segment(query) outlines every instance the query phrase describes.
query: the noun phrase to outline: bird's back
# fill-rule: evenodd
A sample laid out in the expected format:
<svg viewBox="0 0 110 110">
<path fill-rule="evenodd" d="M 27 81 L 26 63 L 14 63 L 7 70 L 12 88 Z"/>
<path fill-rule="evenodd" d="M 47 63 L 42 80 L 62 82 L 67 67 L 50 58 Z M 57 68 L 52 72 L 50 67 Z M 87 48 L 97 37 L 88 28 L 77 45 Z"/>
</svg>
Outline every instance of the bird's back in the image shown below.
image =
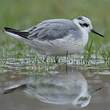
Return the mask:
<svg viewBox="0 0 110 110">
<path fill-rule="evenodd" d="M 36 39 L 36 38 L 40 40 L 53 40 L 60 39 L 66 36 L 67 36 L 67 35 L 72 33 L 73 35 L 77 34 L 78 37 L 79 35 L 80 37 L 81 33 L 78 27 L 74 24 L 72 20 L 62 19 L 52 19 L 50 20 L 46 20 L 33 27 L 28 30 L 29 34 L 30 32 L 29 38 L 32 39 Z"/>
</svg>

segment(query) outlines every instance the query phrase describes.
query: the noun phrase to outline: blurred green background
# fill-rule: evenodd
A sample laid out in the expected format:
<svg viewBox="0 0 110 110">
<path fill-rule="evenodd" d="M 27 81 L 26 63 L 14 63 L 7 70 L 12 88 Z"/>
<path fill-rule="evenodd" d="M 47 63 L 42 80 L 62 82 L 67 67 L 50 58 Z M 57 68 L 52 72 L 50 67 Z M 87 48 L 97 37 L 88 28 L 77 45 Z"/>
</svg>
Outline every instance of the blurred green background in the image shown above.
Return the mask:
<svg viewBox="0 0 110 110">
<path fill-rule="evenodd" d="M 93 24 L 96 30 L 102 33 L 104 33 L 105 37 L 104 39 L 97 36 L 98 35 L 90 34 L 90 37 L 89 43 L 92 39 L 94 44 L 93 49 L 98 48 L 99 48 L 104 45 L 109 45 L 110 41 L 110 35 L 109 37 L 110 31 L 110 11 L 109 13 L 110 7 L 110 0 L 0 0 L 0 29 L 3 30 L 1 29 L 5 26 L 13 27 L 19 29 L 26 29 L 31 26 L 33 26 L 45 19 L 62 18 L 72 19 L 75 17 L 83 15 L 89 17 L 93 22 Z M 4 51 L 9 52 L 9 53 L 17 51 L 17 55 L 28 54 L 25 52 L 30 50 L 29 47 L 22 42 L 12 38 L 2 32 L 0 32 L 0 54 L 3 54 Z"/>
</svg>

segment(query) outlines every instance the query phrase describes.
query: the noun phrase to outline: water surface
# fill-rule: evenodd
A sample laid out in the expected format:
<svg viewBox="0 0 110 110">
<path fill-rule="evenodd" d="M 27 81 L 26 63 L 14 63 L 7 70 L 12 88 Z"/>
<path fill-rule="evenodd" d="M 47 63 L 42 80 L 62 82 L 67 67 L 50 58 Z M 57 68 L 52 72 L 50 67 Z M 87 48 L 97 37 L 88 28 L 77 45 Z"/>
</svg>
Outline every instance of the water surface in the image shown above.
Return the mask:
<svg viewBox="0 0 110 110">
<path fill-rule="evenodd" d="M 46 64 L 45 66 L 46 70 L 44 71 L 37 65 L 31 65 L 24 63 L 20 64 L 15 62 L 13 63 L 9 63 L 6 65 L 2 67 L 0 75 L 1 75 L 0 80 L 0 94 L 1 92 L 0 99 L 0 107 L 4 110 L 35 110 L 37 109 L 42 110 L 46 109 L 51 110 L 55 110 L 59 109 L 66 110 L 75 109 L 73 110 L 80 108 L 86 110 L 94 110 L 92 109 L 99 110 L 97 109 L 103 110 L 105 105 L 106 106 L 106 110 L 109 110 L 110 104 L 110 72 L 109 68 L 101 69 L 94 66 L 90 66 L 84 67 L 80 65 L 75 66 L 77 65 L 67 64 L 69 65 L 61 64 L 56 64 L 48 69 L 46 68 Z M 19 88 L 12 91 L 6 91 L 17 87 Z M 18 87 L 22 85 L 26 85 L 20 88 Z M 9 94 L 4 94 L 3 95 L 4 91 Z M 36 70 L 37 67 L 37 71 Z"/>
</svg>

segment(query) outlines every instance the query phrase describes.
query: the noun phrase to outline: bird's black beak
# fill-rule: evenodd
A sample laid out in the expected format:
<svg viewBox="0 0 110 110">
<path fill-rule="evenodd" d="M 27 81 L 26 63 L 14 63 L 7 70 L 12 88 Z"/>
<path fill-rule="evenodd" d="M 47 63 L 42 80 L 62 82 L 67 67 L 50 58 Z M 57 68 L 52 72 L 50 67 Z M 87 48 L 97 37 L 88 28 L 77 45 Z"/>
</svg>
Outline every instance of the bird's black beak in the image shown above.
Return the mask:
<svg viewBox="0 0 110 110">
<path fill-rule="evenodd" d="M 97 32 L 93 29 L 90 31 L 102 37 L 104 37 L 104 35 L 102 35 L 102 34 Z"/>
</svg>

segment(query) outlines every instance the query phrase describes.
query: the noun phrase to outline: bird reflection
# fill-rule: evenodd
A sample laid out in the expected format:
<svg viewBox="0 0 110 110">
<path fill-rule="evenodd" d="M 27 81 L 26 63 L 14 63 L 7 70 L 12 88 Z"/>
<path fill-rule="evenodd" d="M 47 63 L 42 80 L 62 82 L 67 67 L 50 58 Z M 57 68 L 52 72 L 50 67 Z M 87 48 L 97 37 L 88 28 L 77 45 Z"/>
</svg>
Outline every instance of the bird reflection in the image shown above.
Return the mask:
<svg viewBox="0 0 110 110">
<path fill-rule="evenodd" d="M 16 73 L 16 71 L 12 72 L 12 70 L 10 73 L 8 72 L 1 74 L 0 87 L 0 95 L 7 94 L 14 92 L 20 92 L 17 90 L 23 90 L 27 96 L 31 96 L 38 99 L 43 102 L 47 103 L 56 104 L 70 104 L 74 106 L 72 107 L 81 108 L 86 107 L 90 102 L 92 95 L 92 100 L 93 98 L 91 105 L 94 101 L 94 103 L 99 102 L 104 103 L 110 99 L 109 97 L 110 95 L 110 71 L 108 70 L 97 70 L 97 71 L 93 69 L 88 69 L 81 66 L 70 65 L 66 65 L 62 64 L 63 65 L 57 65 L 52 71 L 48 70 L 47 71 L 43 73 L 35 72 L 35 76 L 33 71 L 31 76 L 28 72 L 28 75 L 25 75 Z M 104 97 L 107 96 L 106 98 Z M 98 96 L 97 94 L 98 92 Z"/>
<path fill-rule="evenodd" d="M 25 91 L 27 94 L 37 98 L 41 101 L 46 103 L 57 104 L 71 104 L 75 107 L 79 107 L 81 108 L 87 106 L 89 104 L 91 97 L 91 96 L 88 91 L 88 85 L 86 80 L 84 76 L 82 75 L 81 70 L 76 67 L 71 66 L 67 66 L 67 68 L 65 71 L 65 65 L 60 65 L 56 67 L 54 71 L 51 71 L 45 75 L 38 75 L 30 77 L 30 80 Z"/>
</svg>

